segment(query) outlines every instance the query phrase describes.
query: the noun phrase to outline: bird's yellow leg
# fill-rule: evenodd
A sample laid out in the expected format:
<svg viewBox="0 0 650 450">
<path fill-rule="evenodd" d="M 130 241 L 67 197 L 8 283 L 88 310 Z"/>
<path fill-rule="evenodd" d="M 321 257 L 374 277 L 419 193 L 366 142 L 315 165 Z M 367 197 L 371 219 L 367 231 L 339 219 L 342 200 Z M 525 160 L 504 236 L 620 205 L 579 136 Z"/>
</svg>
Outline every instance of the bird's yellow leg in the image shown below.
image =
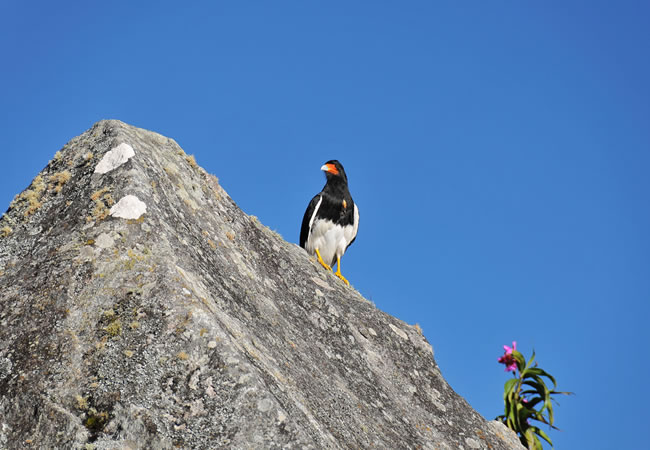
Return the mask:
<svg viewBox="0 0 650 450">
<path fill-rule="evenodd" d="M 316 254 L 319 262 L 322 266 L 328 270 L 332 271 L 332 268 L 324 262 L 322 258 L 318 249 L 315 249 Z"/>
<path fill-rule="evenodd" d="M 341 257 L 337 256 L 337 270 L 335 273 L 335 275 L 345 282 L 348 286 L 350 284 L 346 278 L 341 274 L 340 267 L 341 265 L 340 258 Z"/>
</svg>

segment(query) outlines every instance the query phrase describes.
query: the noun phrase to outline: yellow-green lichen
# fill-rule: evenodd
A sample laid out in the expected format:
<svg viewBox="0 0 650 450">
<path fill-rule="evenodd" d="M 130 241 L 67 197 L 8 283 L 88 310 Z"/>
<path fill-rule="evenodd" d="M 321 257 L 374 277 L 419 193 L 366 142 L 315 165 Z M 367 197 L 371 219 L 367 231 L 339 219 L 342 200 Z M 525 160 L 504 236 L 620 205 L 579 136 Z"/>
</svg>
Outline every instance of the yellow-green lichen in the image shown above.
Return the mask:
<svg viewBox="0 0 650 450">
<path fill-rule="evenodd" d="M 95 347 L 97 351 L 104 349 L 106 345 L 108 338 L 107 336 L 103 336 L 101 340 L 95 343 Z"/>
<path fill-rule="evenodd" d="M 46 185 L 41 175 L 37 175 L 34 179 L 29 189 L 20 194 L 12 201 L 10 206 L 13 208 L 19 208 L 26 204 L 26 208 L 23 214 L 26 219 L 27 218 L 38 210 L 42 205 L 42 196 L 46 189 Z"/>
<path fill-rule="evenodd" d="M 175 333 L 180 334 L 181 334 L 186 331 L 187 327 L 187 326 L 190 322 L 192 318 L 192 311 L 188 311 L 184 318 L 182 322 L 177 325 L 175 329 Z M 184 288 L 189 290 L 187 286 L 183 285 Z"/>
<path fill-rule="evenodd" d="M 108 335 L 112 337 L 116 337 L 120 335 L 122 332 L 122 325 L 120 319 L 116 319 L 104 328 Z"/>
<path fill-rule="evenodd" d="M 98 222 L 107 218 L 110 213 L 110 207 L 114 205 L 114 200 L 109 192 L 110 188 L 109 187 L 105 187 L 93 193 L 90 198 L 95 204 L 90 216 L 86 217 L 86 221 L 90 222 L 94 221 Z"/>
<path fill-rule="evenodd" d="M 93 409 L 89 413 L 88 418 L 84 422 L 84 426 L 90 430 L 99 431 L 103 429 L 108 419 L 108 413 L 104 412 L 98 412 Z"/>
<path fill-rule="evenodd" d="M 209 174 L 208 177 L 208 184 L 212 191 L 215 199 L 218 201 L 222 200 L 221 199 L 221 194 L 219 184 L 219 178 L 211 174 Z"/>
<path fill-rule="evenodd" d="M 72 174 L 66 170 L 65 171 L 57 173 L 51 176 L 49 180 L 50 188 L 52 190 L 58 194 L 62 189 L 66 182 L 70 180 Z"/>
<path fill-rule="evenodd" d="M 95 201 L 95 205 L 90 215 L 86 217 L 86 222 L 99 221 L 104 220 L 109 215 L 110 211 L 102 201 L 98 200 L 99 201 Z"/>
<path fill-rule="evenodd" d="M 11 227 L 7 226 L 5 226 L 0 229 L 0 237 L 7 237 L 13 231 Z"/>
<path fill-rule="evenodd" d="M 186 161 L 189 163 L 192 168 L 196 169 L 198 166 L 194 155 L 189 155 L 185 157 Z"/>
<path fill-rule="evenodd" d="M 143 255 L 135 253 L 131 248 L 127 252 L 128 259 L 124 262 L 124 268 L 128 270 L 129 270 L 133 269 L 137 262 L 139 262 L 143 261 L 146 257 Z"/>
<path fill-rule="evenodd" d="M 109 187 L 105 187 L 101 189 L 96 191 L 92 194 L 91 193 L 90 199 L 94 201 L 98 200 L 101 196 L 108 192 L 110 189 Z"/>
<path fill-rule="evenodd" d="M 128 219 L 127 222 L 129 225 L 136 224 L 142 224 L 144 221 L 145 217 L 146 216 L 142 215 L 137 219 Z"/>
<path fill-rule="evenodd" d="M 86 410 L 88 409 L 88 405 L 87 398 L 83 397 L 80 395 L 76 395 L 75 397 L 76 405 L 77 409 L 82 410 Z"/>
</svg>

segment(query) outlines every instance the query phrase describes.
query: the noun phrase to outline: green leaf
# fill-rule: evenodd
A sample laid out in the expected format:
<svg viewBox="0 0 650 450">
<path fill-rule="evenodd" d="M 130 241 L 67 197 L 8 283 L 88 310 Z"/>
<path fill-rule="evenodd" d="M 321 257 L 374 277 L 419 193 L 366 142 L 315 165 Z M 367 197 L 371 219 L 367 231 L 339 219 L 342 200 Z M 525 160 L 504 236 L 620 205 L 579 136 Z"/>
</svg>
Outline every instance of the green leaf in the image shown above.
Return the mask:
<svg viewBox="0 0 650 450">
<path fill-rule="evenodd" d="M 512 404 L 509 407 L 506 412 L 507 416 L 507 426 L 515 431 L 518 431 L 516 420 L 515 408 L 514 408 Z"/>
<path fill-rule="evenodd" d="M 519 414 L 520 404 L 515 402 L 514 406 L 511 411 L 512 413 L 512 417 L 513 423 L 516 428 L 516 431 L 521 431 L 522 427 L 521 426 L 521 422 L 519 419 Z"/>
<path fill-rule="evenodd" d="M 552 446 L 553 444 L 550 438 L 544 431 L 537 427 L 531 427 L 531 428 L 534 432 L 545 440 Z"/>
<path fill-rule="evenodd" d="M 535 389 L 535 390 L 539 392 L 541 389 L 543 392 L 543 386 L 533 379 L 525 379 L 522 383 L 522 385 L 526 385 L 531 387 Z"/>
<path fill-rule="evenodd" d="M 534 411 L 529 409 L 525 407 L 522 407 L 518 409 L 518 413 L 519 423 L 522 424 L 527 423 L 525 424 L 529 423 L 527 422 L 529 418 L 534 418 L 536 414 L 535 413 Z"/>
<path fill-rule="evenodd" d="M 545 424 L 550 425 L 543 414 L 544 413 L 538 412 L 535 415 L 534 421 L 535 420 L 541 422 Z"/>
<path fill-rule="evenodd" d="M 536 367 L 531 367 L 526 369 L 522 372 L 522 376 L 524 377 L 528 377 L 533 375 L 538 376 L 542 375 L 543 371 L 543 370 Z"/>
<path fill-rule="evenodd" d="M 550 391 L 540 376 L 533 374 L 529 376 L 529 380 L 531 377 L 534 381 L 539 387 L 538 389 L 541 388 L 544 394 L 544 396 L 548 393 L 550 393 Z"/>
<path fill-rule="evenodd" d="M 512 356 L 513 356 L 517 364 L 517 367 L 520 372 L 526 367 L 527 367 L 525 359 L 523 355 L 518 351 L 516 350 L 512 352 Z"/>
<path fill-rule="evenodd" d="M 546 377 L 550 379 L 553 384 L 553 389 L 555 389 L 557 385 L 555 378 L 547 372 L 541 369 L 539 369 L 540 373 L 540 375 Z"/>
<path fill-rule="evenodd" d="M 502 394 L 505 396 L 504 402 L 513 405 L 511 404 L 515 403 L 515 392 L 513 388 L 510 392 Z"/>
<path fill-rule="evenodd" d="M 525 397 L 529 399 L 538 397 L 537 392 L 536 390 L 532 390 L 528 389 L 529 390 L 524 390 L 520 392 L 520 395 L 521 397 Z"/>
<path fill-rule="evenodd" d="M 527 442 L 527 447 L 530 449 L 539 450 L 543 450 L 541 443 L 537 437 L 534 432 L 533 427 L 527 429 L 524 435 Z"/>
<path fill-rule="evenodd" d="M 516 432 L 519 432 L 514 419 L 514 414 L 511 409 L 508 415 L 507 419 L 506 424 L 508 427 L 509 428 Z"/>
<path fill-rule="evenodd" d="M 517 404 L 517 424 L 520 428 L 520 430 L 525 430 L 528 426 L 528 419 L 535 419 L 538 413 L 533 409 L 529 408 L 527 404 L 521 402 Z"/>
<path fill-rule="evenodd" d="M 547 402 L 546 401 L 544 406 L 545 406 L 548 412 L 548 421 L 550 425 L 553 425 L 554 419 L 553 413 L 553 409 L 552 402 L 550 401 Z"/>
<path fill-rule="evenodd" d="M 551 394 L 556 395 L 554 394 L 571 395 L 575 395 L 575 393 L 574 392 L 570 392 L 560 391 L 553 390 L 552 389 Z"/>
<path fill-rule="evenodd" d="M 545 398 L 547 390 L 543 384 L 541 384 L 534 380 L 526 380 L 521 384 L 532 387 L 535 390 L 536 394 L 543 398 Z"/>
<path fill-rule="evenodd" d="M 528 408 L 533 409 L 543 400 L 539 397 L 535 397 L 531 399 L 530 399 L 526 404 Z"/>
</svg>

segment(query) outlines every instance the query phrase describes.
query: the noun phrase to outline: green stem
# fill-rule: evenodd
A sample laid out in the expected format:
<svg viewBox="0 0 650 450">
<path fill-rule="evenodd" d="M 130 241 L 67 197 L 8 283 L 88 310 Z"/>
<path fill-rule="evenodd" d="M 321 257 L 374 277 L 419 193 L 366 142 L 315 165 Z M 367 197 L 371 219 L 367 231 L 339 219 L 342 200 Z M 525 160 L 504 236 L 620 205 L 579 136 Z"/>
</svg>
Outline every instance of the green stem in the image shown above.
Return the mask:
<svg viewBox="0 0 650 450">
<path fill-rule="evenodd" d="M 517 371 L 519 373 L 518 380 L 516 386 L 514 400 L 517 405 L 521 402 L 519 396 L 523 383 L 523 376 L 521 371 L 518 368 Z M 518 424 L 519 432 L 524 439 L 526 435 L 525 433 L 527 428 L 528 428 L 528 424 L 524 423 L 520 423 L 519 411 L 515 405 L 515 411 L 516 423 Z M 513 374 L 516 378 L 518 377 Z"/>
<path fill-rule="evenodd" d="M 516 386 L 515 395 L 515 399 L 519 400 L 519 393 L 521 389 L 523 382 L 523 378 L 522 374 L 518 369 L 517 371 L 519 374 L 518 381 Z M 517 376 L 513 374 L 515 377 Z"/>
</svg>

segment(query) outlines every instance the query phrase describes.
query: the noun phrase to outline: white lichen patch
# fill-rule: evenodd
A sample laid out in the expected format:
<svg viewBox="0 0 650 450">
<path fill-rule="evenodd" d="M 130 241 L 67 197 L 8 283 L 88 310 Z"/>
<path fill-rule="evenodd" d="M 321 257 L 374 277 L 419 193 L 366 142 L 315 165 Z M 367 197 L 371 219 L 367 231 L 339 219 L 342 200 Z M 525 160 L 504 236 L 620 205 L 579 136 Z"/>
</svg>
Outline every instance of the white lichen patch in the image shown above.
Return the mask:
<svg viewBox="0 0 650 450">
<path fill-rule="evenodd" d="M 326 282 L 317 277 L 311 277 L 312 281 L 317 284 L 321 287 L 327 290 L 332 290 L 335 288 L 333 288 Z"/>
<path fill-rule="evenodd" d="M 112 247 L 114 244 L 114 240 L 109 235 L 105 233 L 101 233 L 96 239 L 95 241 L 95 245 L 100 248 L 104 248 L 103 249 Z"/>
<path fill-rule="evenodd" d="M 106 153 L 99 163 L 97 164 L 94 173 L 104 174 L 111 171 L 125 163 L 132 157 L 135 156 L 135 152 L 131 146 L 125 143 L 122 143 Z"/>
<path fill-rule="evenodd" d="M 146 213 L 146 204 L 133 195 L 127 195 L 119 200 L 117 204 L 113 205 L 110 210 L 110 215 L 117 218 L 132 219 L 138 219 L 142 214 Z"/>
<path fill-rule="evenodd" d="M 408 336 L 404 331 L 397 327 L 392 324 L 389 324 L 389 326 L 395 334 L 396 334 L 403 339 L 407 340 L 408 338 Z"/>
<path fill-rule="evenodd" d="M 78 261 L 88 261 L 92 260 L 95 256 L 95 255 L 92 249 L 88 246 L 84 246 L 80 251 L 78 257 Z"/>
</svg>

